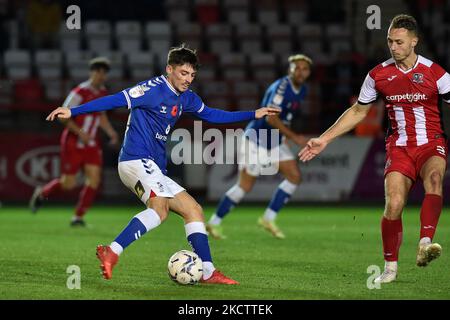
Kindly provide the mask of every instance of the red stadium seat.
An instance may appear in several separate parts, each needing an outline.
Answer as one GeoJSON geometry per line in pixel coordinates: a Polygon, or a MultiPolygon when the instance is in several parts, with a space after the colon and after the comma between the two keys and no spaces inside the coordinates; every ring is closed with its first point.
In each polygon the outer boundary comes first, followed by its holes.
{"type": "Polygon", "coordinates": [[[44,96],[43,89],[39,81],[35,79],[28,79],[24,80],[19,80],[15,82],[14,89],[14,98],[16,103],[23,103],[40,102],[44,96]]]}

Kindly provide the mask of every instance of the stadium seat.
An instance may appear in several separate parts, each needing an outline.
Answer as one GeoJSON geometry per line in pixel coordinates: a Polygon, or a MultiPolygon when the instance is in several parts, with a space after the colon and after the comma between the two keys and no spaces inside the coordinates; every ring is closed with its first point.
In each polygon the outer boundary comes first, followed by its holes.
{"type": "Polygon", "coordinates": [[[262,31],[260,26],[255,24],[247,24],[245,25],[241,25],[237,27],[236,34],[237,41],[241,47],[241,52],[248,54],[252,54],[256,52],[262,52],[262,46],[261,41],[262,31]]]}
{"type": "Polygon", "coordinates": [[[21,80],[17,80],[14,85],[14,97],[16,103],[33,103],[40,102],[44,96],[42,87],[39,80],[35,79],[23,79],[21,80]]]}
{"type": "Polygon", "coordinates": [[[297,32],[300,44],[303,52],[312,56],[319,53],[323,52],[322,45],[322,39],[321,41],[323,35],[321,26],[318,24],[306,24],[297,27],[297,32]]]}
{"type": "Polygon", "coordinates": [[[7,79],[4,80],[0,79],[0,89],[1,87],[0,94],[0,105],[4,105],[1,109],[4,109],[5,105],[8,105],[12,103],[13,91],[13,82],[7,79]]]}
{"type": "Polygon", "coordinates": [[[270,27],[279,23],[279,15],[277,9],[273,8],[262,8],[257,10],[257,19],[259,23],[259,24],[264,25],[268,27],[270,27]]]}
{"type": "Polygon", "coordinates": [[[247,78],[247,69],[246,71],[247,66],[246,55],[241,53],[226,53],[219,56],[219,60],[222,72],[223,78],[226,80],[231,80],[233,81],[238,80],[242,80],[247,78]]]}
{"type": "Polygon", "coordinates": [[[118,21],[115,25],[115,33],[118,45],[119,50],[123,52],[130,51],[140,51],[142,46],[141,44],[142,34],[142,28],[140,23],[136,21],[118,21]]]}
{"type": "Polygon", "coordinates": [[[226,110],[229,106],[229,102],[230,92],[228,83],[224,81],[210,81],[202,83],[202,93],[203,97],[208,105],[214,107],[220,107],[226,110]]]}
{"type": "Polygon", "coordinates": [[[41,79],[51,79],[60,78],[62,75],[62,52],[55,50],[38,50],[35,54],[36,69],[38,74],[41,79]]]}
{"type": "Polygon", "coordinates": [[[249,0],[223,0],[223,9],[226,14],[228,23],[239,26],[245,24],[249,24],[249,0]]]}
{"type": "Polygon", "coordinates": [[[195,0],[195,10],[197,22],[203,25],[216,24],[219,20],[219,11],[218,0],[195,0]]]}
{"type": "Polygon", "coordinates": [[[271,48],[271,52],[281,54],[287,52],[291,53],[293,49],[292,42],[292,29],[290,25],[280,25],[276,24],[271,26],[267,30],[267,35],[271,48]]]}
{"type": "Polygon", "coordinates": [[[91,51],[75,51],[71,52],[66,52],[66,67],[68,71],[69,77],[76,82],[82,81],[87,79],[89,75],[89,62],[94,56],[91,51]]]}
{"type": "Polygon", "coordinates": [[[89,21],[85,23],[85,34],[87,42],[88,49],[92,51],[106,51],[111,49],[111,27],[108,21],[99,20],[97,21],[89,21]]]}
{"type": "Polygon", "coordinates": [[[337,55],[341,52],[347,52],[351,50],[351,34],[350,30],[343,25],[337,24],[331,24],[327,25],[325,31],[329,46],[330,46],[330,55],[337,55]]]}
{"type": "Polygon", "coordinates": [[[7,76],[11,79],[16,80],[29,78],[31,75],[31,56],[29,51],[21,50],[7,50],[4,54],[4,64],[6,71],[7,76]]]}
{"type": "Polygon", "coordinates": [[[48,101],[53,101],[58,102],[62,101],[65,97],[65,95],[63,83],[60,79],[45,79],[42,84],[43,84],[45,92],[45,96],[48,101]]]}
{"type": "Polygon", "coordinates": [[[109,59],[111,63],[111,68],[109,72],[108,77],[115,80],[122,79],[124,76],[124,53],[120,51],[99,51],[101,52],[96,52],[96,56],[100,56],[105,57],[109,59]]]}
{"type": "Polygon", "coordinates": [[[127,53],[128,66],[129,66],[132,79],[138,81],[148,79],[154,75],[154,57],[152,53],[147,51],[140,52],[131,52],[127,53]]]}
{"type": "Polygon", "coordinates": [[[72,30],[67,28],[66,23],[62,22],[59,30],[60,44],[61,49],[65,52],[73,51],[77,51],[81,49],[81,34],[82,36],[81,30],[74,29],[72,30]]]}
{"type": "Polygon", "coordinates": [[[203,50],[200,48],[202,37],[202,28],[199,24],[191,23],[178,24],[176,29],[177,31],[177,37],[178,43],[183,43],[187,44],[190,48],[199,50],[199,51],[203,50]]]}
{"type": "Polygon", "coordinates": [[[231,25],[225,24],[214,24],[206,26],[206,35],[207,41],[209,45],[210,52],[215,53],[219,55],[233,51],[232,50],[232,29],[231,25]]]}
{"type": "Polygon", "coordinates": [[[276,70],[277,60],[275,54],[266,54],[262,53],[256,54],[256,53],[249,56],[250,67],[253,75],[253,78],[258,81],[261,80],[274,80],[277,74],[276,70]]]}
{"type": "Polygon", "coordinates": [[[189,0],[166,0],[165,3],[166,11],[168,15],[168,19],[170,23],[176,24],[181,23],[187,23],[190,21],[191,11],[190,13],[191,7],[192,9],[191,4],[189,0]]]}
{"type": "Polygon", "coordinates": [[[254,110],[258,108],[261,100],[260,93],[260,89],[258,83],[251,81],[240,81],[238,82],[233,82],[231,91],[235,101],[236,101],[236,105],[237,109],[242,110],[254,110]]]}
{"type": "Polygon", "coordinates": [[[168,51],[172,45],[172,32],[171,25],[167,22],[148,22],[145,27],[145,35],[148,47],[151,52],[156,55],[159,60],[165,60],[167,55],[168,51]]]}

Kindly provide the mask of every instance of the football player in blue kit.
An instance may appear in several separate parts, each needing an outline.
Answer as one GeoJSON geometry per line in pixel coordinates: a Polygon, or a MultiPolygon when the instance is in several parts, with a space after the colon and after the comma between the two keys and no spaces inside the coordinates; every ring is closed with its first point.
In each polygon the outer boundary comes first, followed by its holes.
{"type": "Polygon", "coordinates": [[[277,80],[269,86],[262,100],[262,107],[275,107],[281,110],[280,114],[254,120],[249,123],[244,133],[239,156],[239,175],[238,182],[225,193],[220,202],[216,211],[211,217],[206,226],[208,233],[216,239],[221,239],[225,238],[221,224],[224,217],[244,198],[245,194],[251,191],[258,176],[266,174],[274,174],[279,171],[285,177],[274,193],[270,202],[263,216],[258,219],[258,224],[277,238],[282,239],[286,236],[275,223],[275,219],[279,211],[288,201],[301,181],[301,176],[297,161],[287,144],[286,138],[300,146],[306,143],[306,138],[290,129],[291,120],[300,112],[300,104],[305,98],[307,90],[304,84],[311,72],[312,60],[303,54],[298,54],[288,57],[289,67],[288,75],[277,80]],[[261,135],[265,132],[270,134],[261,135]]]}
{"type": "Polygon", "coordinates": [[[123,183],[140,198],[147,208],[136,215],[110,245],[98,245],[97,256],[101,263],[102,274],[105,279],[111,279],[113,269],[124,249],[144,234],[160,225],[167,217],[170,210],[180,215],[184,220],[187,239],[193,250],[203,260],[203,283],[224,284],[238,284],[238,282],[226,276],[214,267],[209,246],[202,207],[179,185],[166,175],[166,152],[165,148],[169,133],[182,113],[190,113],[203,120],[213,123],[228,123],[260,119],[267,115],[279,114],[279,110],[267,107],[253,111],[229,112],[207,107],[202,101],[200,97],[189,89],[196,75],[199,64],[197,55],[195,51],[182,45],[169,51],[166,69],[166,74],[142,82],[133,87],[116,94],[100,98],[71,109],[61,107],[56,109],[46,118],[51,121],[57,118],[67,119],[82,114],[107,110],[128,106],[130,113],[118,164],[119,175],[123,183]]]}

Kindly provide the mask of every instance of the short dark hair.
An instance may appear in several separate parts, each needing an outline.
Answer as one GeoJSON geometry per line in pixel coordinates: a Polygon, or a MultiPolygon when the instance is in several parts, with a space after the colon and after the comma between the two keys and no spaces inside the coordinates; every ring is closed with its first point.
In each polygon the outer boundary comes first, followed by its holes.
{"type": "Polygon", "coordinates": [[[104,69],[107,73],[110,69],[110,61],[108,58],[104,57],[96,57],[89,61],[89,67],[90,71],[99,70],[104,69]]]}
{"type": "Polygon", "coordinates": [[[393,28],[397,29],[402,28],[406,29],[411,32],[416,36],[418,36],[418,27],[417,22],[415,18],[409,15],[403,14],[399,14],[392,19],[390,27],[393,28]]]}
{"type": "Polygon", "coordinates": [[[194,70],[198,70],[200,66],[199,61],[196,50],[190,49],[184,43],[179,46],[171,48],[169,51],[167,58],[167,65],[177,66],[181,65],[188,64],[192,66],[194,70]]]}

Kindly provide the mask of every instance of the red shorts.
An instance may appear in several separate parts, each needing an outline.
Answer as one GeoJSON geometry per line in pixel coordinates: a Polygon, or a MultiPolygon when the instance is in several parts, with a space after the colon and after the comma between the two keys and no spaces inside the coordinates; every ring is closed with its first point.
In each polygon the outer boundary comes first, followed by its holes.
{"type": "Polygon", "coordinates": [[[74,146],[66,145],[62,146],[60,154],[61,162],[61,173],[68,175],[74,175],[79,171],[82,166],[87,165],[91,165],[102,166],[103,164],[102,149],[98,147],[92,147],[78,148],[74,146]]]}
{"type": "Polygon", "coordinates": [[[399,172],[413,180],[415,182],[419,176],[422,167],[429,158],[436,156],[443,158],[447,163],[447,158],[448,150],[446,141],[442,138],[439,138],[421,146],[414,147],[390,146],[389,143],[386,147],[386,158],[384,176],[391,172],[399,172]]]}

